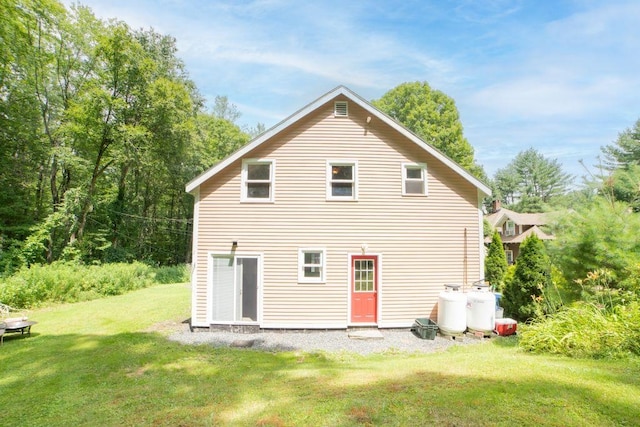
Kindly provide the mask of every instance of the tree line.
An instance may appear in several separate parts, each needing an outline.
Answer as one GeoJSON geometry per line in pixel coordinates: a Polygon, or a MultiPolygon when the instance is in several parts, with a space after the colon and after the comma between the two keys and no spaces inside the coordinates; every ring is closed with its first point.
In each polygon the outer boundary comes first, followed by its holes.
{"type": "Polygon", "coordinates": [[[189,260],[193,200],[184,191],[184,183],[248,141],[250,136],[232,122],[239,115],[224,97],[218,97],[212,111],[206,110],[204,101],[176,53],[176,40],[151,29],[134,30],[120,20],[98,20],[87,7],[76,6],[66,9],[55,0],[6,0],[0,3],[0,197],[0,272],[10,272],[23,265],[61,260],[77,260],[88,263],[139,260],[156,264],[175,264],[189,260]]]}

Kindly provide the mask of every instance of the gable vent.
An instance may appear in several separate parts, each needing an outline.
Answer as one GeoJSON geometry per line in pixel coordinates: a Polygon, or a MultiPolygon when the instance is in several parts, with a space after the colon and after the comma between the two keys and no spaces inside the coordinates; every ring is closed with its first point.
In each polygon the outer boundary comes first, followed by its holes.
{"type": "Polygon", "coordinates": [[[346,101],[336,101],[334,104],[334,116],[337,117],[347,117],[348,115],[348,102],[346,101]]]}

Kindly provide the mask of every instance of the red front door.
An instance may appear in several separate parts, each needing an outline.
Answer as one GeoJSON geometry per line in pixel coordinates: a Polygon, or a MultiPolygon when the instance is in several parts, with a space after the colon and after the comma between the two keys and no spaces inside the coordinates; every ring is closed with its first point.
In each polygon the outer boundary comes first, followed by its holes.
{"type": "Polygon", "coordinates": [[[377,299],[378,277],[378,256],[363,255],[357,256],[353,255],[351,259],[351,323],[377,323],[377,299]]]}

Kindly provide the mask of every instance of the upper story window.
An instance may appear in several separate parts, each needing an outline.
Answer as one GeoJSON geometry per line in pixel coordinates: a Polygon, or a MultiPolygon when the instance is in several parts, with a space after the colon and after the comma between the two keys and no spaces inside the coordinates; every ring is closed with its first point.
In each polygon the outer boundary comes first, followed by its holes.
{"type": "Polygon", "coordinates": [[[242,178],[242,201],[263,202],[272,202],[274,199],[274,174],[275,162],[272,160],[255,160],[249,159],[243,161],[242,178]]]}
{"type": "Polygon", "coordinates": [[[327,164],[327,199],[334,200],[357,200],[357,162],[353,161],[329,161],[327,164]]]}
{"type": "Polygon", "coordinates": [[[348,117],[348,102],[346,101],[335,101],[334,104],[334,116],[337,117],[348,117]]]}
{"type": "Polygon", "coordinates": [[[403,174],[403,186],[402,195],[427,195],[427,173],[425,164],[403,164],[402,172],[403,174]]]}
{"type": "Polygon", "coordinates": [[[513,236],[516,234],[515,229],[515,224],[513,221],[509,220],[508,219],[505,223],[505,236],[513,236]]]}
{"type": "Polygon", "coordinates": [[[325,249],[313,248],[304,248],[299,250],[299,268],[298,281],[302,283],[321,283],[325,282],[325,249]]]}

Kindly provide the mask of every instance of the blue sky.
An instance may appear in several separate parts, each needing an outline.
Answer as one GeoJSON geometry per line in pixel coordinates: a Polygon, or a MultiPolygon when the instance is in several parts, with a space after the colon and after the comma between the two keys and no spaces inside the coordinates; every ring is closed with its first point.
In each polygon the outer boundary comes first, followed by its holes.
{"type": "Polygon", "coordinates": [[[632,0],[484,0],[322,1],[264,0],[247,1],[165,0],[81,0],[101,18],[119,18],[134,28],[149,28],[176,37],[180,56],[201,93],[211,104],[217,94],[227,96],[242,114],[237,124],[254,127],[259,121],[268,128],[341,83],[369,100],[381,97],[385,92],[406,81],[424,81],[454,98],[467,138],[475,150],[476,158],[490,176],[510,162],[516,154],[533,146],[547,158],[560,160],[565,171],[579,177],[587,173],[578,161],[582,160],[594,172],[601,147],[614,142],[619,133],[632,126],[640,116],[640,1],[632,0]]]}

